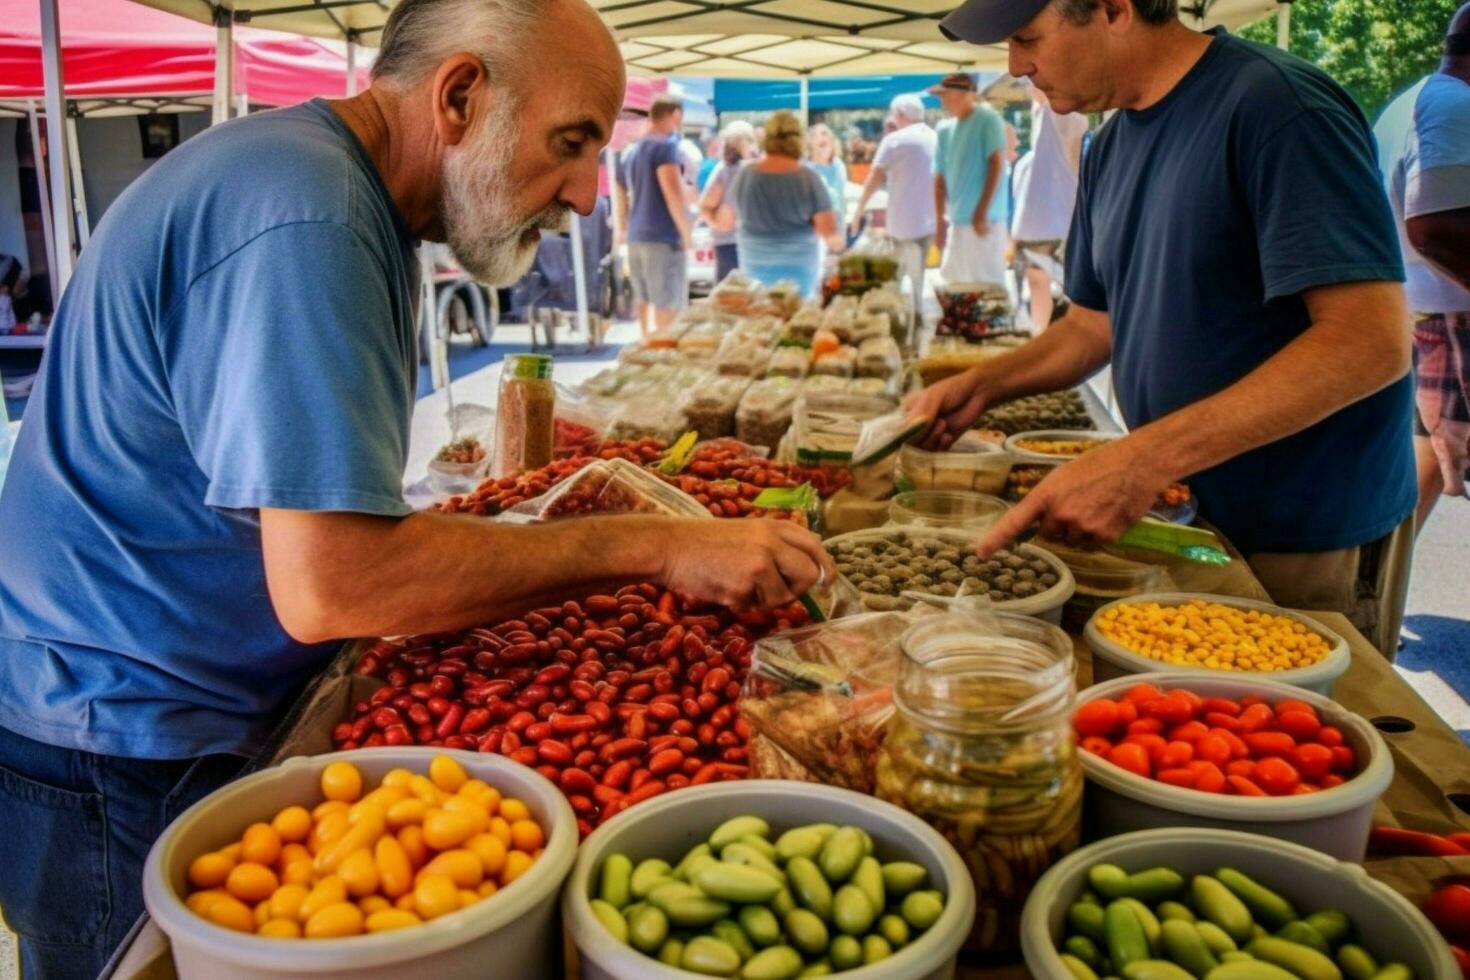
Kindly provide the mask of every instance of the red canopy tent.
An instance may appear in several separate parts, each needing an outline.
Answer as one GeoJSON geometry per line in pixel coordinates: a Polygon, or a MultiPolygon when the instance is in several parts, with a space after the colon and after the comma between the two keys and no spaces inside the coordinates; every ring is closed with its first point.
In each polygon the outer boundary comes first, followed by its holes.
{"type": "MultiPolygon", "coordinates": [[[[214,87],[216,31],[205,25],[125,0],[60,0],[60,22],[66,99],[79,99],[208,94],[214,87]]],[[[346,90],[347,60],[342,44],[240,26],[234,32],[234,92],[246,95],[254,105],[287,106],[317,96],[343,96],[346,90]]],[[[44,96],[39,8],[32,0],[0,0],[0,99],[40,99],[44,96]]],[[[366,85],[367,71],[359,70],[362,87],[366,85]]]]}

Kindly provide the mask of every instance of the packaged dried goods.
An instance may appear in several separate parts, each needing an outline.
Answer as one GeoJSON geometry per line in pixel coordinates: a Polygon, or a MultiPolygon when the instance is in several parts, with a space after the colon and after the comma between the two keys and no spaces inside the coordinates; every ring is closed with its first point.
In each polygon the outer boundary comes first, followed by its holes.
{"type": "Polygon", "coordinates": [[[851,394],[857,396],[875,398],[883,398],[892,404],[897,390],[898,377],[895,375],[884,378],[876,377],[859,377],[851,379],[847,384],[846,391],[851,394]]]}
{"type": "Polygon", "coordinates": [[[719,283],[712,291],[709,297],[710,306],[716,310],[729,313],[741,314],[747,312],[760,296],[760,284],[737,269],[719,283]]]}
{"type": "Polygon", "coordinates": [[[797,461],[803,465],[847,464],[851,459],[864,422],[890,411],[892,406],[889,400],[857,396],[846,393],[845,384],[839,383],[837,391],[815,391],[812,386],[822,375],[809,378],[794,411],[792,429],[793,447],[797,461]]]}
{"type": "Polygon", "coordinates": [[[524,803],[469,775],[453,756],[436,755],[422,774],[401,768],[388,772],[377,787],[364,785],[363,774],[348,760],[326,764],[320,775],[320,793],[280,810],[271,821],[251,824],[233,844],[195,857],[189,865],[186,904],[195,914],[223,928],[274,939],[338,939],[419,926],[494,897],[533,866],[548,836],[524,803]],[[384,815],[396,808],[405,815],[400,822],[384,815]]]}
{"type": "Polygon", "coordinates": [[[822,328],[831,332],[843,343],[851,342],[856,319],[858,315],[858,303],[855,297],[837,297],[824,311],[821,324],[822,328]]]}
{"type": "Polygon", "coordinates": [[[791,316],[801,304],[802,298],[799,286],[793,280],[785,279],[770,285],[759,295],[750,312],[770,315],[783,320],[791,316]]]}
{"type": "Polygon", "coordinates": [[[823,314],[821,306],[814,302],[803,304],[789,319],[785,325],[785,332],[795,336],[810,339],[822,325],[823,314]]]}
{"type": "Polygon", "coordinates": [[[893,611],[845,617],[768,637],[757,643],[739,706],[750,726],[753,740],[762,739],[770,744],[752,758],[753,778],[784,778],[782,772],[804,772],[804,780],[834,785],[869,794],[874,792],[876,759],[892,710],[891,691],[900,667],[899,639],[913,622],[908,616],[893,611]]]}
{"type": "Polygon", "coordinates": [[[1018,946],[1021,908],[1040,875],[1079,843],[1083,777],[1070,725],[1075,693],[1072,642],[1059,629],[1025,616],[995,617],[997,628],[988,629],[970,615],[943,615],[921,619],[902,637],[903,661],[893,695],[896,713],[888,727],[877,767],[877,795],[925,819],[957,848],[974,878],[978,905],[975,926],[965,948],[977,951],[1011,951],[1018,946]]]}
{"type": "Polygon", "coordinates": [[[711,322],[692,327],[679,338],[677,346],[682,355],[703,360],[713,358],[724,340],[729,330],[721,324],[711,322]]]}
{"type": "Polygon", "coordinates": [[[657,439],[670,444],[684,431],[684,419],[678,409],[676,396],[660,391],[624,399],[619,403],[616,413],[609,426],[608,439],[622,441],[635,441],[645,439],[657,439]]]}
{"type": "Polygon", "coordinates": [[[1007,475],[1013,467],[1013,460],[997,446],[978,442],[965,442],[969,451],[962,450],[959,442],[948,452],[930,452],[908,444],[900,450],[894,483],[900,492],[918,490],[945,490],[966,491],[999,496],[1005,490],[1007,475]]]}
{"type": "Polygon", "coordinates": [[[884,283],[897,283],[900,271],[897,260],[890,254],[884,254],[876,248],[859,252],[849,252],[838,258],[838,275],[844,286],[864,286],[868,288],[874,288],[884,283]]]}
{"type": "Polygon", "coordinates": [[[874,610],[904,609],[913,605],[916,595],[953,596],[986,596],[1003,610],[1010,608],[1028,611],[1039,606],[1059,609],[1072,589],[1071,575],[1062,563],[1044,550],[1024,544],[998,551],[987,560],[974,553],[975,533],[913,527],[890,526],[831,538],[824,544],[842,572],[863,595],[864,604],[874,610]]]}
{"type": "Polygon", "coordinates": [[[771,357],[771,344],[747,335],[733,333],[726,337],[715,357],[715,368],[721,374],[752,378],[764,376],[771,357]]]}
{"type": "Polygon", "coordinates": [[[933,419],[913,416],[906,410],[900,409],[864,422],[852,455],[855,465],[867,466],[892,456],[911,440],[915,438],[928,427],[933,419]]]}
{"type": "Polygon", "coordinates": [[[804,394],[822,395],[830,395],[845,394],[849,392],[851,379],[829,374],[812,374],[802,382],[802,389],[804,394]]]}
{"type": "Polygon", "coordinates": [[[1050,429],[1073,430],[1094,430],[1096,426],[1088,413],[1081,395],[1074,389],[1018,398],[989,409],[975,422],[975,428],[1000,430],[1009,436],[1023,432],[1050,429]]]}
{"type": "Polygon", "coordinates": [[[681,358],[679,351],[673,347],[650,347],[640,343],[625,345],[618,355],[619,365],[646,366],[672,364],[678,362],[681,358]]]}
{"type": "Polygon", "coordinates": [[[737,436],[742,442],[769,447],[777,447],[791,423],[795,402],[801,387],[791,378],[776,376],[752,383],[742,398],[737,414],[737,436]]]}
{"type": "Polygon", "coordinates": [[[892,287],[880,287],[868,291],[861,296],[860,309],[865,313],[886,315],[889,322],[889,334],[900,345],[909,345],[911,338],[911,326],[913,315],[913,299],[904,296],[892,287]]]}
{"type": "Polygon", "coordinates": [[[885,335],[864,340],[858,348],[855,373],[861,377],[891,378],[902,372],[902,355],[898,344],[890,337],[885,335]]]}
{"type": "Polygon", "coordinates": [[[806,377],[811,367],[811,355],[807,348],[799,346],[778,346],[772,354],[766,370],[766,378],[787,378],[799,380],[806,377]]]}
{"type": "Polygon", "coordinates": [[[850,342],[855,346],[859,345],[868,340],[879,338],[892,339],[889,320],[885,314],[863,312],[860,308],[854,317],[850,342]]]}
{"type": "Polygon", "coordinates": [[[496,417],[496,447],[491,473],[498,477],[506,477],[544,466],[552,460],[554,430],[555,390],[551,381],[552,359],[547,355],[520,354],[507,356],[501,371],[496,417]]]}
{"type": "Polygon", "coordinates": [[[595,514],[661,514],[670,516],[707,517],[709,512],[695,500],[641,467],[622,459],[601,460],[584,467],[543,495],[529,500],[502,513],[505,520],[544,521],[595,514]]]}
{"type": "Polygon", "coordinates": [[[980,364],[1010,352],[1024,342],[1020,337],[982,344],[954,337],[935,337],[931,341],[925,354],[915,362],[915,369],[922,383],[926,386],[964,372],[980,364]]]}
{"type": "Polygon", "coordinates": [[[846,379],[852,377],[856,369],[857,351],[854,347],[844,344],[836,349],[813,357],[811,371],[815,374],[829,375],[846,379]]]}
{"type": "Polygon", "coordinates": [[[936,290],[942,314],[936,328],[937,336],[982,337],[994,331],[1010,330],[1015,326],[1009,295],[1003,285],[981,284],[952,284],[936,290]]]}
{"type": "Polygon", "coordinates": [[[687,428],[697,432],[699,438],[705,440],[731,436],[735,431],[735,417],[742,398],[751,383],[748,377],[711,373],[685,392],[679,403],[679,410],[683,415],[687,428]]]}

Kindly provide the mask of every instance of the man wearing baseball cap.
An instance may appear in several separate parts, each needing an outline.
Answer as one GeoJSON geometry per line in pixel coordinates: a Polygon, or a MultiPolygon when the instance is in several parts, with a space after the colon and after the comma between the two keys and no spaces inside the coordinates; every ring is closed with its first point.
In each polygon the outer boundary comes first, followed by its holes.
{"type": "Polygon", "coordinates": [[[940,274],[947,282],[1005,284],[1007,220],[1004,186],[1007,168],[1005,124],[998,112],[978,99],[975,77],[963,72],[951,74],[927,91],[936,96],[950,117],[939,124],[934,177],[937,219],[937,239],[943,251],[940,274]]]}
{"type": "Polygon", "coordinates": [[[1233,540],[1278,603],[1347,612],[1367,626],[1375,605],[1358,601],[1360,550],[1399,529],[1415,508],[1409,320],[1393,218],[1378,176],[1371,132],[1359,108],[1326,74],[1298,58],[1215,31],[1198,33],[1179,23],[1176,0],[970,0],[943,20],[946,35],[978,44],[1009,43],[1010,72],[1039,86],[1058,112],[1119,110],[1100,131],[1083,161],[1065,272],[1071,311],[1032,343],[914,396],[912,410],[935,419],[922,441],[946,447],[988,407],[1020,396],[1072,386],[1111,361],[1117,399],[1132,433],[1055,470],[979,544],[987,554],[1035,523],[1048,536],[1083,545],[1115,540],[1150,509],[1160,489],[1189,478],[1206,516],[1233,540]]]}

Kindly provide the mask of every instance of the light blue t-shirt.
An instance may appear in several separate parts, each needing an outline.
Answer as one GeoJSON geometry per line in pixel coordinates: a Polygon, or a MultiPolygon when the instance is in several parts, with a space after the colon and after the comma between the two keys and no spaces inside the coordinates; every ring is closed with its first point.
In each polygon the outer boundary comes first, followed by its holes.
{"type": "Polygon", "coordinates": [[[844,162],[839,158],[834,157],[830,163],[806,162],[822,179],[828,190],[839,225],[845,221],[847,172],[844,162]]]}
{"type": "MultiPolygon", "coordinates": [[[[937,126],[938,144],[935,161],[936,171],[945,181],[948,220],[955,225],[970,225],[983,194],[991,153],[1006,151],[1005,125],[999,113],[984,103],[979,103],[966,119],[946,119],[937,126]]],[[[1008,210],[1007,167],[1003,166],[998,185],[991,199],[987,214],[989,223],[1005,225],[1008,210]]]]}
{"type": "Polygon", "coordinates": [[[408,514],[400,492],[418,367],[413,313],[418,271],[412,238],[365,149],[330,107],[321,101],[220,124],[169,153],[117,198],[84,251],[56,315],[50,345],[0,497],[0,726],[38,741],[92,752],[138,758],[178,758],[256,748],[285,702],[330,656],[331,645],[303,646],[284,633],[267,594],[257,508],[408,514]]]}

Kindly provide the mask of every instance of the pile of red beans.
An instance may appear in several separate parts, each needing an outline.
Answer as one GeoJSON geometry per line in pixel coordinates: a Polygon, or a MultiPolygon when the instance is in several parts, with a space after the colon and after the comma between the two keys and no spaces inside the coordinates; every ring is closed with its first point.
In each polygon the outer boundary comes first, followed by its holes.
{"type": "Polygon", "coordinates": [[[361,657],[356,672],[387,682],[332,732],[337,749],[414,744],[498,753],[535,768],[566,792],[583,835],[629,806],[672,789],[746,776],[748,729],[735,704],[749,666],[753,641],[768,633],[806,624],[809,616],[798,603],[772,612],[736,615],[720,607],[695,606],[649,583],[531,611],[520,618],[469,631],[378,642],[361,657]]]}

